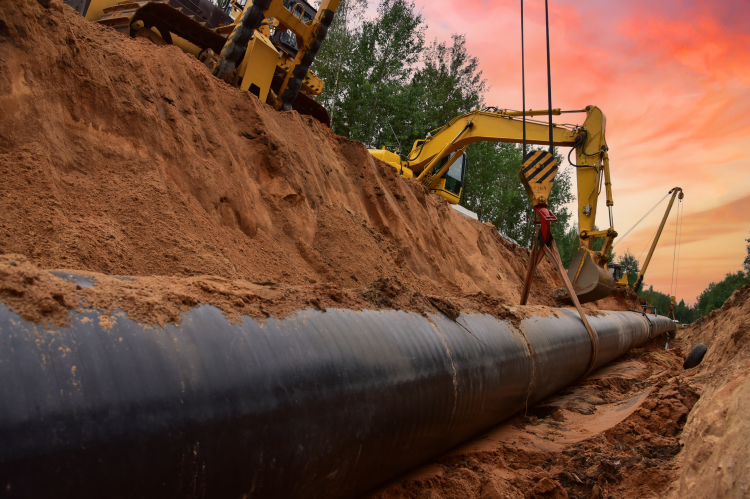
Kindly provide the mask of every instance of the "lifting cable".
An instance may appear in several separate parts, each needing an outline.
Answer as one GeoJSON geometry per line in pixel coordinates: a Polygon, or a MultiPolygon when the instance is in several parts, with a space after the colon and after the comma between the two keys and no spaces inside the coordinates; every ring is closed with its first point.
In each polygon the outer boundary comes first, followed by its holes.
{"type": "Polygon", "coordinates": [[[549,149],[550,154],[554,155],[553,136],[552,109],[551,86],[550,52],[549,31],[548,0],[545,0],[545,11],[546,33],[547,66],[548,86],[548,93],[549,139],[550,144],[549,149]]]}
{"type": "Polygon", "coordinates": [[[522,106],[523,128],[523,157],[522,162],[525,160],[527,152],[526,125],[525,104],[525,73],[524,40],[524,34],[523,11],[523,0],[521,0],[521,38],[522,60],[522,106]]]}
{"type": "Polygon", "coordinates": [[[613,245],[613,249],[627,237],[640,223],[660,205],[669,195],[669,192],[651,208],[642,218],[638,221],[613,245]]]}
{"type": "MultiPolygon", "coordinates": [[[[549,152],[554,155],[553,127],[552,116],[551,79],[550,47],[549,38],[549,27],[548,0],[545,0],[546,45],[547,65],[548,91],[548,108],[549,130],[549,152]]],[[[523,156],[525,160],[527,152],[526,125],[525,102],[525,66],[524,43],[523,0],[521,0],[521,38],[522,60],[522,109],[523,131],[523,156]]]]}
{"type": "Polygon", "coordinates": [[[675,265],[677,264],[678,269],[679,252],[678,254],[678,231],[680,235],[679,239],[681,244],[681,218],[680,213],[682,205],[682,200],[678,200],[678,204],[676,216],[675,237],[675,241],[673,253],[673,260],[672,279],[670,283],[670,297],[676,295],[677,283],[675,276],[675,265]],[[674,294],[672,293],[673,289],[674,284],[674,294]]]}

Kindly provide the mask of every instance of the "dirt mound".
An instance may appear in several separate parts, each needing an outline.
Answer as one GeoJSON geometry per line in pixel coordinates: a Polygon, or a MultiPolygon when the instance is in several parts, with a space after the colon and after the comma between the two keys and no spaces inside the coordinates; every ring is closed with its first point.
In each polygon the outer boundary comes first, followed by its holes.
{"type": "MultiPolygon", "coordinates": [[[[338,137],[318,122],[293,112],[279,112],[211,76],[198,60],[173,46],[157,46],[147,40],[127,38],[112,30],[88,22],[56,0],[49,11],[32,0],[13,0],[0,4],[0,108],[0,173],[0,253],[21,253],[43,268],[68,268],[120,275],[219,276],[230,279],[298,285],[325,283],[340,287],[364,287],[382,277],[394,276],[417,292],[446,295],[482,292],[503,302],[518,303],[528,251],[503,240],[493,227],[464,218],[418,183],[398,177],[394,169],[371,158],[363,144],[338,137]]],[[[551,292],[556,285],[550,264],[544,262],[532,291],[531,303],[552,305],[551,292]]]]}
{"type": "Polygon", "coordinates": [[[584,304],[581,306],[593,310],[618,310],[622,311],[633,310],[641,311],[641,302],[637,294],[632,288],[627,287],[625,288],[615,288],[609,297],[596,301],[584,304]]]}
{"type": "Polygon", "coordinates": [[[702,388],[701,398],[691,413],[681,441],[684,446],[684,456],[685,464],[679,484],[679,490],[673,497],[703,497],[724,498],[747,497],[750,490],[750,367],[750,286],[746,285],[733,293],[720,310],[713,311],[706,317],[702,318],[689,328],[682,339],[686,354],[699,343],[707,345],[708,349],[701,364],[689,371],[691,383],[702,388]]]}
{"type": "Polygon", "coordinates": [[[45,271],[32,264],[22,255],[0,255],[0,300],[26,320],[55,327],[69,324],[71,310],[97,309],[107,317],[127,313],[130,319],[149,324],[162,326],[168,323],[181,323],[182,314],[201,303],[216,306],[232,321],[242,321],[243,316],[263,320],[271,316],[284,318],[299,309],[314,308],[324,312],[329,308],[344,308],[352,310],[377,309],[394,309],[426,314],[442,313],[454,320],[463,312],[483,313],[518,324],[526,317],[556,314],[555,309],[541,306],[511,307],[480,293],[451,297],[432,295],[410,289],[395,277],[381,278],[364,288],[343,289],[328,283],[299,286],[269,282],[251,282],[212,276],[172,277],[133,277],[111,276],[93,272],[59,270],[45,271]]]}

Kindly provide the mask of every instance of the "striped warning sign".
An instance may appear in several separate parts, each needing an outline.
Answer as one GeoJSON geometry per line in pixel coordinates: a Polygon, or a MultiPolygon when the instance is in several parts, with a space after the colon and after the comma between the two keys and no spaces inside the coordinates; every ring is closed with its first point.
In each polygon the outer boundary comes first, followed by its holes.
{"type": "Polygon", "coordinates": [[[522,164],[520,173],[520,177],[526,191],[533,206],[546,205],[548,197],[558,170],[557,160],[549,151],[543,150],[531,151],[526,155],[522,164]]]}

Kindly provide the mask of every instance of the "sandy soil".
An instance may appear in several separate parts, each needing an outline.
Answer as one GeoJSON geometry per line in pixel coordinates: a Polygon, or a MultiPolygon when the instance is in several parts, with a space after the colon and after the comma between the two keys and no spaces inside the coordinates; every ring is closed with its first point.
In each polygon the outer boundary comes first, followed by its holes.
{"type": "MultiPolygon", "coordinates": [[[[43,269],[66,268],[129,276],[220,276],[226,279],[299,285],[328,284],[341,288],[364,287],[384,277],[392,277],[416,291],[440,296],[482,292],[505,303],[518,303],[528,251],[502,239],[493,227],[461,216],[417,182],[398,177],[395,170],[371,157],[363,144],[343,139],[316,121],[293,112],[277,112],[254,97],[213,78],[198,60],[173,46],[158,47],[145,39],[129,39],[110,29],[89,23],[56,0],[48,11],[32,0],[10,0],[0,3],[0,109],[0,253],[21,254],[43,269]]],[[[532,289],[531,303],[552,306],[551,290],[559,285],[548,262],[544,261],[532,289]]]]}
{"type": "Polygon", "coordinates": [[[731,296],[722,308],[701,319],[688,329],[682,339],[684,352],[688,352],[699,343],[703,343],[709,347],[702,364],[689,372],[691,383],[702,389],[701,398],[689,416],[687,426],[681,438],[685,465],[672,498],[689,497],[745,498],[750,496],[750,391],[750,286],[746,285],[731,296]]]}
{"type": "MultiPolygon", "coordinates": [[[[540,305],[510,306],[480,292],[454,296],[432,295],[413,290],[394,277],[382,278],[363,288],[341,288],[329,283],[296,286],[282,283],[233,280],[216,276],[172,277],[109,276],[101,273],[63,270],[41,270],[22,255],[0,255],[0,300],[26,320],[55,327],[70,323],[70,313],[93,309],[103,311],[108,315],[125,312],[130,319],[153,325],[181,322],[182,314],[199,304],[215,305],[233,322],[249,316],[261,320],[271,316],[282,318],[299,309],[313,308],[324,311],[328,308],[365,309],[399,309],[423,314],[442,313],[454,320],[463,312],[483,313],[518,324],[526,317],[557,314],[557,309],[540,305]]],[[[586,314],[596,315],[598,311],[592,310],[586,314]]]]}

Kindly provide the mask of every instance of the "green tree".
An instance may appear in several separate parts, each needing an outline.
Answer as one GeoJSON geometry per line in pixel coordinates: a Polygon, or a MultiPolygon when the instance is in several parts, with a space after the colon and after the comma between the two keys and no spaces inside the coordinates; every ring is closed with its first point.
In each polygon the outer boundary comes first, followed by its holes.
{"type": "Polygon", "coordinates": [[[486,81],[482,77],[482,72],[478,70],[479,62],[477,58],[470,55],[467,50],[465,36],[455,34],[451,36],[452,44],[438,43],[436,39],[423,52],[423,67],[416,71],[407,91],[415,110],[414,119],[407,120],[412,126],[411,130],[404,129],[404,147],[408,150],[415,140],[424,138],[427,132],[445,124],[457,116],[483,107],[483,93],[487,90],[486,81]]]}
{"type": "Polygon", "coordinates": [[[341,67],[340,82],[341,87],[335,104],[328,108],[329,113],[337,117],[332,126],[336,133],[369,145],[373,138],[373,127],[376,122],[391,122],[399,137],[405,135],[399,131],[412,129],[417,109],[410,83],[423,50],[425,25],[421,13],[416,12],[414,3],[404,0],[382,0],[378,7],[376,19],[364,20],[360,29],[352,35],[351,42],[341,67]]]}
{"type": "Polygon", "coordinates": [[[750,276],[750,238],[749,238],[744,241],[747,243],[746,250],[747,248],[747,255],[744,260],[743,265],[746,274],[750,276]]]}
{"type": "Polygon", "coordinates": [[[718,282],[712,282],[699,296],[696,304],[696,308],[699,316],[705,316],[713,310],[720,308],[733,292],[744,285],[750,284],[750,277],[742,271],[734,273],[727,273],[724,279],[718,282]]]}
{"type": "Polygon", "coordinates": [[[424,20],[412,3],[405,0],[381,0],[376,19],[362,21],[360,4],[344,4],[346,17],[335,18],[332,33],[322,48],[316,63],[316,70],[327,83],[319,100],[328,109],[335,133],[373,145],[378,138],[390,146],[399,141],[403,149],[402,154],[408,154],[414,141],[425,137],[428,132],[446,123],[457,116],[482,107],[486,82],[478,69],[479,61],[467,52],[465,36],[454,34],[449,43],[434,41],[426,46],[424,42],[424,20]]]}
{"type": "Polygon", "coordinates": [[[580,244],[579,235],[579,230],[574,220],[568,227],[561,237],[555,237],[562,262],[566,269],[569,268],[574,255],[579,248],[580,244]]]}
{"type": "MultiPolygon", "coordinates": [[[[660,292],[653,289],[653,286],[649,286],[647,290],[645,286],[638,294],[650,304],[656,307],[658,315],[668,315],[671,303],[671,299],[669,295],[660,292]]],[[[675,305],[675,318],[681,323],[692,323],[700,317],[696,307],[690,307],[685,304],[684,299],[675,305]]]]}
{"type": "MultiPolygon", "coordinates": [[[[347,55],[356,41],[358,32],[363,21],[367,0],[341,0],[332,23],[328,30],[325,41],[316,56],[313,69],[323,80],[325,84],[321,93],[316,99],[328,109],[333,126],[337,118],[336,114],[337,104],[346,89],[344,78],[346,73],[347,55]]],[[[318,1],[316,7],[320,6],[318,1]]]]}

